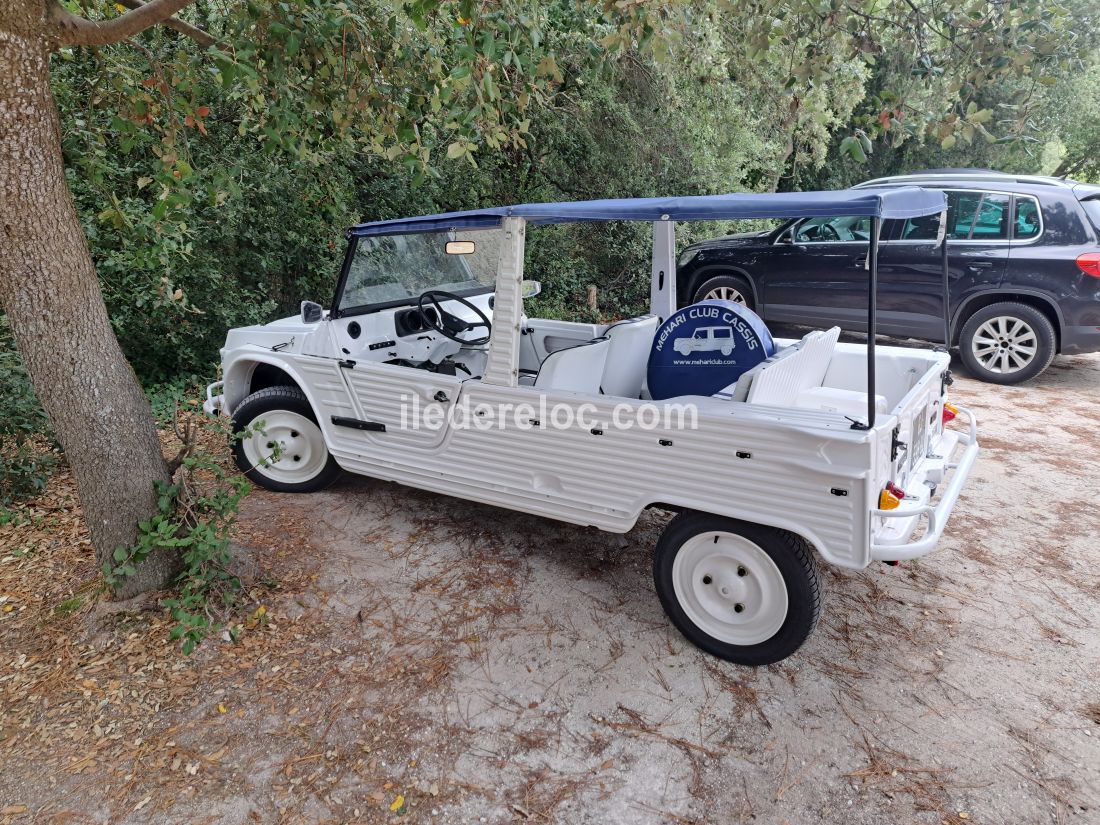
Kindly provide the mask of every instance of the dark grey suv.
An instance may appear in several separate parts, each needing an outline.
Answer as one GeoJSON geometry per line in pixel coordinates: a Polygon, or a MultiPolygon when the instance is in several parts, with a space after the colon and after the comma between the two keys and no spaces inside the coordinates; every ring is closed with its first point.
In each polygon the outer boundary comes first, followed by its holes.
{"type": "MultiPolygon", "coordinates": [[[[1100,187],[1063,179],[964,169],[938,170],[869,181],[854,188],[878,188],[913,185],[944,190],[948,203],[950,294],[952,342],[972,375],[1002,385],[1021,382],[1042,373],[1056,354],[1100,351],[1100,187]]],[[[712,297],[745,302],[769,321],[818,326],[835,325],[860,332],[866,329],[867,274],[864,265],[871,222],[867,218],[838,217],[793,220],[772,231],[732,235],[695,244],[682,251],[677,265],[681,305],[712,297]]],[[[882,230],[879,261],[878,329],[883,334],[943,342],[942,266],[937,239],[938,218],[885,221],[882,230]]]]}

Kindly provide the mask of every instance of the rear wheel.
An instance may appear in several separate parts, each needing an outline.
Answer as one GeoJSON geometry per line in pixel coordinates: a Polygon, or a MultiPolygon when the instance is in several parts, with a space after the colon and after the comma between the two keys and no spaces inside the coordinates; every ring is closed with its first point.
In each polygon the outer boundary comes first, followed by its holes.
{"type": "Polygon", "coordinates": [[[754,304],[751,287],[745,279],[737,275],[724,274],[707,278],[696,289],[692,300],[696,303],[705,300],[724,300],[744,305],[750,309],[754,309],[754,304]]]}
{"type": "Polygon", "coordinates": [[[654,579],[659,598],[671,621],[691,643],[720,658],[743,665],[765,665],[785,659],[802,645],[819,620],[822,588],[810,546],[801,538],[786,531],[712,515],[687,512],[673,518],[659,540],[654,561],[654,579]]]}
{"type": "Polygon", "coordinates": [[[237,466],[250,480],[267,489],[280,492],[312,492],[329,486],[341,472],[339,466],[330,454],[309,402],[297,387],[277,386],[261,390],[248,396],[233,413],[233,431],[240,436],[234,443],[234,456],[237,466]]]}
{"type": "Polygon", "coordinates": [[[975,377],[988,382],[1000,384],[1016,384],[1037,376],[1052,362],[1056,348],[1055,330],[1048,318],[1032,306],[1015,302],[1000,302],[977,310],[966,322],[961,332],[959,341],[960,355],[967,368],[975,377]]]}

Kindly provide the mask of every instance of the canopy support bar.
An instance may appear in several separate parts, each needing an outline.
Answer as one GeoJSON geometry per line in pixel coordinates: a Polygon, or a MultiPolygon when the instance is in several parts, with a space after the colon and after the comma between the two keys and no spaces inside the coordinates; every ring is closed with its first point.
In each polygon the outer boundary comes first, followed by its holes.
{"type": "Polygon", "coordinates": [[[950,296],[949,265],[947,242],[947,210],[940,212],[940,226],[939,237],[941,253],[942,277],[943,314],[944,328],[944,346],[946,350],[950,350],[952,339],[951,308],[950,296]]]}
{"type": "Polygon", "coordinates": [[[869,245],[867,263],[869,270],[867,332],[867,388],[868,412],[866,424],[857,421],[852,424],[852,429],[868,430],[874,427],[877,409],[876,398],[876,351],[878,255],[881,221],[880,217],[873,217],[869,245]]]}
{"type": "Polygon", "coordinates": [[[651,281],[650,312],[658,316],[660,324],[677,310],[676,260],[675,222],[670,220],[653,221],[653,235],[651,281]]]}

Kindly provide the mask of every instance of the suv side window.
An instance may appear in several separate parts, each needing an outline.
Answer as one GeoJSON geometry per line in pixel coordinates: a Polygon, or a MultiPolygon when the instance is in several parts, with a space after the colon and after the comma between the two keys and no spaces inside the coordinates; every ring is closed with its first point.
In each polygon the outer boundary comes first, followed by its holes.
{"type": "MultiPolygon", "coordinates": [[[[949,240],[1008,240],[1008,223],[1009,199],[1007,195],[966,191],[946,191],[948,210],[949,240]]],[[[914,241],[934,241],[938,238],[939,220],[937,214],[906,220],[899,239],[914,241]]]]}
{"type": "Polygon", "coordinates": [[[1005,195],[985,193],[982,197],[971,227],[970,240],[1007,240],[1009,223],[1009,197],[1005,195]]]}
{"type": "Polygon", "coordinates": [[[1023,196],[1016,196],[1013,225],[1014,238],[1022,240],[1036,237],[1040,233],[1042,225],[1039,204],[1034,198],[1023,196]]]}

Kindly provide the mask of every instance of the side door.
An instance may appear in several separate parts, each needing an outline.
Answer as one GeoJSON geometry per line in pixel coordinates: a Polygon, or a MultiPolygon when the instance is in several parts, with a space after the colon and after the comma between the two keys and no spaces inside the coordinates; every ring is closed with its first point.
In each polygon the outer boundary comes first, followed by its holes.
{"type": "Polygon", "coordinates": [[[866,317],[867,274],[865,266],[870,230],[870,219],[846,216],[807,219],[795,224],[778,238],[761,268],[766,320],[818,326],[838,325],[844,328],[857,330],[866,317]]]}
{"type": "MultiPolygon", "coordinates": [[[[939,218],[933,215],[892,222],[891,236],[880,245],[878,279],[878,330],[886,334],[943,342],[944,316],[941,249],[938,244],[939,218]]],[[[1005,272],[1009,251],[1011,194],[971,190],[947,190],[949,287],[952,312],[970,295],[999,287],[1005,272]]]]}

